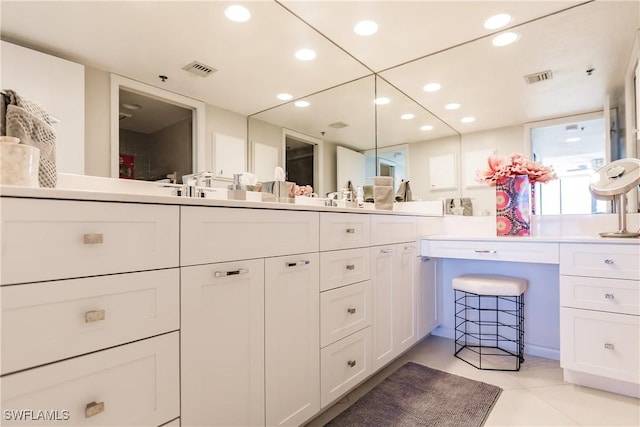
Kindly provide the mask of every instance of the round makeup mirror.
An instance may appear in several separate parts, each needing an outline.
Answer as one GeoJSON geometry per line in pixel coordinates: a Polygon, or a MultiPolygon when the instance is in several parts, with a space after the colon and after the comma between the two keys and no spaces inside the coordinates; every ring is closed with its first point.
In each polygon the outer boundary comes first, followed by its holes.
{"type": "Polygon", "coordinates": [[[614,199],[616,202],[618,214],[618,231],[614,232],[604,232],[599,234],[603,237],[636,237],[640,236],[640,232],[630,232],[626,230],[626,193],[640,184],[640,160],[635,158],[627,158],[614,161],[599,168],[592,176],[589,188],[592,193],[596,198],[609,200],[614,199]]]}

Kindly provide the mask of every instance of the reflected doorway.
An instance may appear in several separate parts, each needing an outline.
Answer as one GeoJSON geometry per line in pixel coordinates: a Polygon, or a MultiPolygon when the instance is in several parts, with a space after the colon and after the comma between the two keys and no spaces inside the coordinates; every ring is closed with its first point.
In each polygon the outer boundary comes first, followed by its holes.
{"type": "Polygon", "coordinates": [[[190,174],[193,169],[192,161],[193,157],[193,110],[132,91],[121,88],[119,94],[119,178],[152,181],[167,181],[181,183],[183,175],[190,174]]]}
{"type": "Polygon", "coordinates": [[[316,193],[319,189],[318,169],[319,152],[319,144],[310,138],[306,138],[301,134],[295,134],[290,131],[284,133],[285,147],[285,162],[286,180],[295,183],[300,186],[310,185],[316,193]]]}

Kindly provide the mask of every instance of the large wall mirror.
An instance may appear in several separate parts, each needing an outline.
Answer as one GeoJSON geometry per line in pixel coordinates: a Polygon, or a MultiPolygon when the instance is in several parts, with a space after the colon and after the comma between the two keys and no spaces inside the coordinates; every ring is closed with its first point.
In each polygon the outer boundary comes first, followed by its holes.
{"type": "MultiPolygon", "coordinates": [[[[94,2],[90,1],[4,2],[2,18],[2,39],[86,65],[91,91],[104,75],[116,74],[203,103],[196,122],[204,125],[194,140],[195,172],[210,169],[212,137],[219,134],[243,140],[242,164],[262,180],[273,179],[273,168],[286,165],[287,153],[295,154],[306,145],[312,147],[313,165],[313,184],[319,196],[342,188],[346,181],[362,180],[348,172],[339,174],[338,151],[349,154],[352,162],[365,158],[364,180],[382,171],[410,181],[415,199],[472,199],[475,213],[488,213],[495,208],[490,189],[474,182],[475,170],[488,155],[530,151],[525,142],[525,126],[552,119],[600,111],[609,120],[608,104],[617,109],[618,134],[611,142],[611,161],[618,156],[637,156],[637,145],[632,144],[633,74],[637,65],[638,1],[458,2],[441,1],[397,2],[307,2],[283,0],[241,2],[252,11],[249,22],[232,22],[223,15],[227,2],[94,2]],[[379,21],[379,32],[367,38],[354,34],[354,24],[361,19],[364,4],[369,18],[379,21]],[[481,23],[491,14],[512,11],[513,21],[501,29],[485,29],[481,23]],[[300,61],[293,55],[299,48],[312,46],[317,54],[313,61],[300,61]],[[494,46],[494,36],[514,32],[515,44],[494,46]],[[194,61],[210,71],[205,78],[186,71],[194,61]],[[175,35],[176,20],[190,24],[190,31],[175,35]],[[275,99],[283,90],[292,94],[292,102],[275,99]],[[440,82],[440,91],[425,91],[426,84],[440,82]],[[388,104],[374,103],[376,97],[390,99],[388,104]],[[295,107],[295,101],[308,101],[307,107],[295,107]],[[168,81],[158,82],[158,76],[167,74],[168,81]],[[138,22],[147,22],[142,31],[138,22]]],[[[110,103],[108,91],[87,94],[87,130],[86,153],[96,165],[88,173],[119,176],[119,152],[108,153],[110,141],[102,122],[120,114],[119,107],[107,112],[95,109],[98,97],[110,103]]],[[[189,103],[173,101],[190,109],[189,103]]]]}

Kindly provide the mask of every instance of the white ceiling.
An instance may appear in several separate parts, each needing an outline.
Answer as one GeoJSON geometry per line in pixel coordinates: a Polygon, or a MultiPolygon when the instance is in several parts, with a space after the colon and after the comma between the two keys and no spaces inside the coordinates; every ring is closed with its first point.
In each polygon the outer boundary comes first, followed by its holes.
{"type": "Polygon", "coordinates": [[[379,145],[390,145],[513,125],[549,118],[602,109],[607,93],[617,97],[622,91],[625,68],[635,33],[640,26],[640,2],[599,0],[594,2],[559,1],[279,1],[48,1],[2,0],[0,35],[3,39],[157,86],[248,116],[282,104],[274,95],[284,91],[313,102],[303,114],[288,104],[260,114],[260,118],[315,136],[362,148],[371,148],[377,120],[379,145]],[[515,17],[510,25],[522,34],[519,42],[499,49],[490,45],[491,32],[481,27],[485,17],[507,10],[515,17]],[[234,2],[250,8],[252,20],[241,24],[227,21],[222,10],[234,2]],[[353,24],[362,19],[376,20],[380,29],[376,35],[363,38],[352,33],[353,24]],[[207,78],[199,77],[180,69],[195,60],[219,70],[207,78]],[[373,110],[371,86],[394,94],[392,104],[373,110]],[[551,69],[555,79],[529,86],[524,83],[523,75],[551,69]],[[303,64],[292,56],[301,47],[311,47],[319,53],[314,61],[303,64]],[[422,86],[435,79],[444,87],[434,95],[423,92],[422,86]],[[417,119],[399,122],[396,117],[407,109],[416,109],[417,119]],[[462,108],[453,112],[442,109],[445,103],[461,102],[462,108]],[[477,117],[474,123],[461,124],[459,118],[469,115],[477,117]],[[327,126],[340,121],[350,125],[340,130],[327,126]],[[434,125],[433,131],[423,132],[416,130],[423,124],[434,125]],[[378,71],[384,80],[361,79],[378,71]],[[587,68],[596,68],[590,77],[586,75],[587,68]],[[158,75],[169,76],[163,84],[158,75]]]}

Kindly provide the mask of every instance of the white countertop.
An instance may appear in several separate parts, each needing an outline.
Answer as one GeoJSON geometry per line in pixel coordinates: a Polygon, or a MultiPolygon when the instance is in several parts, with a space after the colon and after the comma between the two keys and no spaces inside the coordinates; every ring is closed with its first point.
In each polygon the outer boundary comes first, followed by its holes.
{"type": "Polygon", "coordinates": [[[190,197],[180,197],[171,195],[100,191],[82,189],[78,190],[59,188],[38,188],[3,185],[0,189],[0,196],[5,197],[37,198],[46,199],[117,202],[155,204],[245,208],[326,212],[365,213],[369,214],[402,215],[433,217],[441,217],[437,214],[428,212],[419,212],[414,209],[402,210],[376,210],[369,208],[351,208],[316,206],[292,203],[263,202],[243,200],[215,199],[190,197]]]}
{"type": "Polygon", "coordinates": [[[445,241],[459,241],[482,242],[519,243],[584,243],[623,244],[640,245],[640,238],[609,238],[601,237],[597,233],[588,235],[558,236],[489,236],[435,235],[423,236],[424,240],[445,241]]]}

